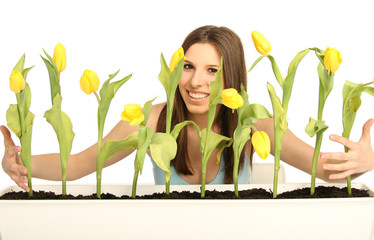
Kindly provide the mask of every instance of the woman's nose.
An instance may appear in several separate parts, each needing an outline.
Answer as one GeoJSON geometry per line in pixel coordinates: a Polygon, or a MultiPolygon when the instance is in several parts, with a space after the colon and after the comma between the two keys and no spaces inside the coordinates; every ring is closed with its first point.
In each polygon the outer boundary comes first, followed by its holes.
{"type": "Polygon", "coordinates": [[[192,77],[191,82],[191,87],[196,88],[202,85],[203,85],[203,76],[201,72],[202,71],[195,71],[192,77]]]}

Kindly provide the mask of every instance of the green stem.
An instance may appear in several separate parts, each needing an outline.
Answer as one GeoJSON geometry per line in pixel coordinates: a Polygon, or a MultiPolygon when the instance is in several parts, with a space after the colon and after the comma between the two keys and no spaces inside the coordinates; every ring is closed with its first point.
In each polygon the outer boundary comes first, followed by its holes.
{"type": "Polygon", "coordinates": [[[135,200],[136,196],[137,181],[138,179],[139,171],[135,171],[133,180],[132,191],[132,198],[134,198],[135,200]]]}
{"type": "Polygon", "coordinates": [[[96,170],[96,192],[97,198],[101,199],[101,170],[97,169],[96,170]]]}
{"type": "Polygon", "coordinates": [[[239,161],[238,157],[236,153],[234,153],[235,156],[234,157],[235,161],[234,159],[233,175],[234,186],[235,192],[235,196],[238,197],[239,197],[238,188],[238,173],[239,161]]]}
{"type": "Polygon", "coordinates": [[[201,162],[203,163],[202,168],[202,173],[201,188],[201,198],[204,198],[205,196],[205,190],[206,178],[206,174],[207,164],[204,162],[208,162],[206,161],[201,162]]]}
{"type": "Polygon", "coordinates": [[[62,171],[62,195],[66,195],[66,168],[63,168],[62,171]]]}
{"type": "Polygon", "coordinates": [[[347,179],[347,188],[349,196],[351,196],[352,192],[351,187],[351,176],[348,176],[347,179]]]}
{"type": "Polygon", "coordinates": [[[169,194],[170,192],[170,182],[166,182],[166,194],[169,194]]]}
{"type": "Polygon", "coordinates": [[[97,93],[96,91],[94,92],[93,92],[96,98],[99,105],[100,105],[100,98],[97,93]]]}
{"type": "Polygon", "coordinates": [[[167,109],[166,124],[166,133],[168,133],[169,134],[171,130],[171,121],[173,106],[173,104],[169,104],[171,103],[167,104],[167,109]]]}
{"type": "Polygon", "coordinates": [[[30,189],[29,193],[29,197],[32,197],[33,196],[32,183],[31,172],[30,174],[28,170],[27,174],[28,184],[29,189],[30,189]]]}
{"type": "MultiPolygon", "coordinates": [[[[351,176],[348,176],[347,179],[347,191],[349,196],[351,196],[352,192],[351,185],[351,176]]],[[[345,148],[345,152],[348,152],[349,149],[347,147],[343,147],[345,148]]],[[[349,138],[349,132],[347,137],[345,136],[343,137],[349,138]]]]}
{"type": "Polygon", "coordinates": [[[278,181],[278,177],[280,166],[280,150],[281,150],[280,146],[275,146],[275,150],[274,159],[275,160],[274,169],[273,187],[273,197],[274,199],[277,198],[277,191],[278,181]]]}
{"type": "Polygon", "coordinates": [[[312,166],[311,177],[312,175],[311,184],[311,189],[310,194],[313,195],[314,195],[315,191],[315,187],[316,173],[318,160],[321,146],[323,137],[323,132],[318,132],[316,138],[315,148],[314,150],[312,166]]]}

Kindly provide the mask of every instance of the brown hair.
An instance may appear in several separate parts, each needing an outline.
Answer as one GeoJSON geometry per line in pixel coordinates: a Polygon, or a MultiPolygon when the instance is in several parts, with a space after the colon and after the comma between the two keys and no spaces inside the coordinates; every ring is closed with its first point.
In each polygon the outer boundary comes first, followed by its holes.
{"type": "MultiPolygon", "coordinates": [[[[245,61],[243,47],[240,38],[232,31],[226,27],[204,26],[193,31],[187,36],[182,45],[185,52],[195,43],[212,43],[218,48],[221,54],[223,62],[223,76],[225,88],[234,88],[240,92],[240,85],[243,84],[245,89],[247,88],[246,66],[245,61]]],[[[177,139],[178,149],[175,159],[171,163],[179,174],[191,175],[192,173],[189,167],[189,159],[187,149],[187,129],[183,128],[177,139]]],[[[237,111],[232,115],[232,110],[222,105],[214,122],[220,127],[222,135],[232,138],[238,121],[237,111]]],[[[173,127],[177,124],[186,120],[187,110],[178,87],[175,94],[174,107],[171,126],[173,127]]],[[[225,175],[224,179],[225,183],[233,183],[233,174],[234,156],[232,147],[228,147],[223,153],[225,164],[225,175]]],[[[161,113],[157,125],[157,132],[165,132],[166,124],[166,104],[161,113]]],[[[240,157],[239,169],[242,170],[244,163],[244,150],[240,157]]]]}

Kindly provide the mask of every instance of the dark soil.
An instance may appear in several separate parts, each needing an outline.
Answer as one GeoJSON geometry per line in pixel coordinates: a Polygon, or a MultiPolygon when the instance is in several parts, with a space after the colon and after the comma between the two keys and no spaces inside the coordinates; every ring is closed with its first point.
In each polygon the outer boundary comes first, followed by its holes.
{"type": "MultiPolygon", "coordinates": [[[[328,187],[318,186],[315,190],[315,194],[311,196],[310,193],[310,188],[304,188],[278,194],[277,199],[290,199],[313,198],[338,198],[361,197],[369,197],[369,194],[367,190],[358,189],[352,188],[352,194],[350,197],[347,192],[347,188],[328,187]]],[[[33,197],[29,198],[28,193],[24,192],[9,192],[0,197],[0,200],[26,200],[30,199],[41,200],[60,199],[58,200],[68,199],[81,200],[88,199],[97,199],[96,193],[84,196],[82,195],[75,196],[71,195],[58,195],[53,192],[37,191],[33,191],[33,197]]],[[[233,191],[227,191],[223,192],[217,191],[211,191],[207,190],[205,193],[205,199],[272,199],[273,197],[271,190],[259,189],[252,189],[248,190],[239,191],[239,197],[236,197],[233,191]]],[[[136,199],[201,199],[200,192],[192,192],[184,191],[182,192],[172,192],[168,195],[164,193],[156,193],[149,195],[137,196],[136,199]]],[[[132,199],[131,196],[124,195],[119,197],[109,193],[101,193],[101,199],[132,199]]]]}

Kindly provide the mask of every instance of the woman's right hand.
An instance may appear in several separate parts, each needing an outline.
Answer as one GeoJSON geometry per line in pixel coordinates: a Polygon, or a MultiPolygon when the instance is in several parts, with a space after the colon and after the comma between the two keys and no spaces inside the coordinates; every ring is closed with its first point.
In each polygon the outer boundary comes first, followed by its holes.
{"type": "Polygon", "coordinates": [[[15,145],[11,137],[10,131],[4,126],[0,126],[0,129],[4,137],[4,141],[5,149],[4,156],[2,162],[2,166],[5,173],[9,175],[12,180],[21,188],[28,192],[30,191],[27,185],[26,185],[28,181],[26,177],[27,172],[27,168],[23,166],[22,162],[19,156],[19,152],[21,151],[21,147],[15,145]]]}

